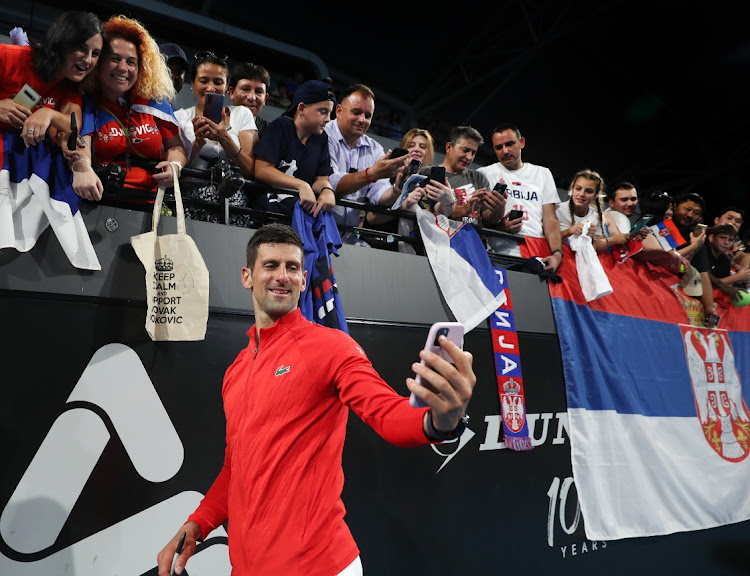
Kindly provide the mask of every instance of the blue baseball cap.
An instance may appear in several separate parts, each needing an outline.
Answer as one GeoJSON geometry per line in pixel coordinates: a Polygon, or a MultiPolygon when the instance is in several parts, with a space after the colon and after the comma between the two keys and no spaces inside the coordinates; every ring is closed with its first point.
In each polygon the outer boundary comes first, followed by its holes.
{"type": "Polygon", "coordinates": [[[299,103],[303,103],[308,104],[325,101],[329,100],[336,104],[335,94],[332,88],[327,84],[319,80],[310,80],[303,83],[296,88],[291,106],[283,114],[293,118],[299,103]]]}

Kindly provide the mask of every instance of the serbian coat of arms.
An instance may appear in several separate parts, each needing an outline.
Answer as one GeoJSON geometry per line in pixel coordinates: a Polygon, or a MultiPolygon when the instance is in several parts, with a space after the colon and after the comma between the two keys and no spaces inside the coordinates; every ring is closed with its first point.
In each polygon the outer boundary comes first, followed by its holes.
{"type": "Polygon", "coordinates": [[[691,378],[697,413],[705,438],[718,455],[728,461],[737,462],[744,460],[750,451],[750,415],[743,397],[741,380],[735,366],[734,353],[726,330],[700,328],[681,325],[689,371],[691,378]]]}

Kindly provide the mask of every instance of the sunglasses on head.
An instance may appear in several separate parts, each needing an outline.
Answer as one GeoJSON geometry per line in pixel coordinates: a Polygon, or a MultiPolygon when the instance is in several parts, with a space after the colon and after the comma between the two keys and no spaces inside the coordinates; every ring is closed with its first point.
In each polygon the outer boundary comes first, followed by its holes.
{"type": "Polygon", "coordinates": [[[201,51],[194,54],[194,58],[196,61],[208,59],[219,60],[225,62],[228,60],[228,56],[217,56],[214,52],[208,51],[201,51]]]}

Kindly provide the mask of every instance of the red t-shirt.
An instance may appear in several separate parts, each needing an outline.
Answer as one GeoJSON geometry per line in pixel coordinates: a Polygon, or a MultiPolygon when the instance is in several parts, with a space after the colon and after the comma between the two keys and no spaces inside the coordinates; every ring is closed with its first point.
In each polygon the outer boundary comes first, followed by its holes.
{"type": "Polygon", "coordinates": [[[344,332],[308,322],[298,309],[279,319],[273,327],[261,329],[257,349],[254,326],[249,332],[250,342],[224,374],[223,397],[226,420],[226,446],[224,467],[196,511],[189,519],[199,524],[204,537],[229,518],[228,528],[230,557],[234,576],[277,574],[288,576],[334,576],[351,563],[360,552],[344,521],[345,508],[341,498],[344,476],[341,464],[349,407],[388,442],[402,446],[415,446],[429,443],[421,427],[426,408],[415,409],[380,378],[361,348],[344,332]]]}
{"type": "MultiPolygon", "coordinates": [[[[0,94],[0,100],[14,97],[26,83],[43,97],[39,106],[59,110],[65,102],[74,102],[81,106],[81,94],[74,85],[65,79],[61,81],[55,80],[48,82],[43,81],[33,69],[32,50],[30,46],[20,46],[5,44],[0,44],[0,94]]],[[[0,123],[0,130],[18,130],[4,123],[0,123]]]]}
{"type": "MultiPolygon", "coordinates": [[[[122,127],[129,129],[131,143],[130,154],[131,160],[143,157],[153,160],[164,160],[164,142],[179,135],[179,128],[177,124],[149,113],[149,100],[134,98],[130,106],[103,100],[98,102],[96,116],[95,133],[92,137],[94,149],[94,160],[96,164],[108,164],[115,161],[124,167],[126,161],[121,158],[127,151],[127,140],[122,127]]],[[[133,165],[126,173],[125,187],[156,191],[157,187],[151,172],[141,167],[133,165]]]]}

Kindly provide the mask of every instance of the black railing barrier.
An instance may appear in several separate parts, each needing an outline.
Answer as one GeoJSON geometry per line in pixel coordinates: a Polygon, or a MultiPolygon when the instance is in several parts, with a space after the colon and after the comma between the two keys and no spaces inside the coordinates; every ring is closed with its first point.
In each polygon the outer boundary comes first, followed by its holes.
{"type": "MultiPolygon", "coordinates": [[[[260,224],[272,221],[291,223],[290,217],[286,214],[259,209],[248,206],[230,204],[227,194],[232,195],[240,188],[246,196],[253,194],[265,194],[274,192],[297,195],[296,190],[274,188],[255,180],[244,178],[225,163],[216,165],[211,169],[198,169],[186,166],[182,169],[181,178],[187,177],[193,180],[203,180],[207,184],[215,185],[221,198],[220,202],[213,202],[195,198],[182,194],[183,205],[218,209],[222,215],[222,224],[231,225],[230,214],[243,214],[251,216],[254,221],[260,224]]],[[[106,187],[101,203],[105,205],[147,211],[154,198],[154,192],[137,189],[110,187],[106,187]]],[[[493,263],[512,270],[521,270],[526,259],[514,254],[495,252],[488,243],[489,238],[500,238],[507,241],[508,245],[515,247],[524,240],[519,236],[492,229],[475,226],[488,249],[488,255],[493,263]]],[[[412,245],[418,254],[424,255],[420,240],[411,236],[364,227],[339,225],[339,230],[342,234],[351,231],[364,240],[375,239],[387,244],[398,242],[404,242],[412,245]]],[[[385,206],[350,200],[343,198],[337,198],[337,205],[350,208],[407,219],[415,222],[414,228],[417,234],[416,213],[407,210],[391,209],[385,206]]],[[[140,159],[131,159],[131,163],[153,170],[157,162],[140,159]]],[[[172,187],[165,191],[164,203],[174,211],[174,196],[172,187]]]]}

